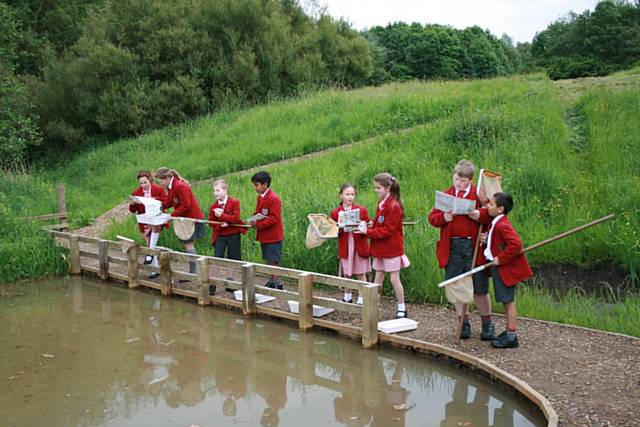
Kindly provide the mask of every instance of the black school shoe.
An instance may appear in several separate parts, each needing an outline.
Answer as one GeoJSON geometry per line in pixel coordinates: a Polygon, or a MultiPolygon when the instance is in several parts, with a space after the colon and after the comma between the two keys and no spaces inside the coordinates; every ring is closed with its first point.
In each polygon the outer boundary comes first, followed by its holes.
{"type": "Polygon", "coordinates": [[[519,345],[518,341],[517,336],[513,339],[509,340],[505,332],[503,332],[495,339],[491,341],[492,348],[517,348],[519,345]]]}
{"type": "Polygon", "coordinates": [[[152,280],[155,279],[161,275],[157,272],[153,272],[149,274],[148,278],[152,280]]]}
{"type": "Polygon", "coordinates": [[[492,322],[490,323],[483,323],[482,325],[481,340],[486,341],[492,341],[496,339],[495,332],[495,326],[492,322]]]}
{"type": "Polygon", "coordinates": [[[275,289],[279,290],[283,290],[283,285],[279,282],[274,282],[270,280],[269,280],[266,285],[267,288],[275,289]]]}
{"type": "Polygon", "coordinates": [[[216,285],[209,285],[209,293],[210,295],[214,295],[216,291],[216,285]]]}
{"type": "Polygon", "coordinates": [[[153,259],[154,257],[150,255],[146,255],[143,264],[146,265],[150,265],[153,261],[153,259]]]}
{"type": "Polygon", "coordinates": [[[465,320],[463,322],[460,334],[460,339],[466,339],[470,338],[471,334],[471,329],[470,322],[465,320]]]}
{"type": "Polygon", "coordinates": [[[398,310],[396,314],[396,319],[407,318],[408,318],[408,312],[405,308],[405,310],[398,310]]]}

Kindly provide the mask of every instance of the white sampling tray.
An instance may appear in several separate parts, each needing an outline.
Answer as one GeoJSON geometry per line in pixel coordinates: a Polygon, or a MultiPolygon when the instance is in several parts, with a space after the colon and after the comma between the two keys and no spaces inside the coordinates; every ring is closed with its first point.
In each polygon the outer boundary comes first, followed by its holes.
{"type": "Polygon", "coordinates": [[[401,318],[378,322],[378,331],[385,333],[391,333],[404,332],[417,329],[418,322],[411,319],[405,318],[401,318]]]}
{"type": "MultiPolygon", "coordinates": [[[[260,304],[275,300],[275,297],[271,296],[267,296],[262,294],[256,293],[255,296],[256,304],[260,304]]],[[[238,290],[234,291],[234,298],[238,301],[242,301],[243,299],[243,291],[241,290],[238,290]]]]}
{"type": "Polygon", "coordinates": [[[152,216],[146,214],[137,214],[136,217],[137,223],[143,224],[156,225],[162,225],[169,221],[171,217],[169,214],[162,213],[158,215],[152,216]]]}
{"type": "MultiPolygon", "coordinates": [[[[321,317],[326,315],[334,311],[334,309],[317,305],[313,305],[313,317],[321,317]]],[[[295,314],[299,314],[299,301],[288,300],[288,304],[291,312],[295,314]]]]}

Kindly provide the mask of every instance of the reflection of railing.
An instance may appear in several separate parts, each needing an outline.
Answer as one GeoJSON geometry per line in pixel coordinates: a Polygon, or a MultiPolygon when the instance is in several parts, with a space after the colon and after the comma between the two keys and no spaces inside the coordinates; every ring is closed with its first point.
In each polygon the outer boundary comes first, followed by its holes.
{"type": "Polygon", "coordinates": [[[160,290],[163,295],[177,294],[197,299],[200,306],[214,303],[241,308],[244,315],[250,317],[260,313],[297,321],[301,331],[308,331],[315,325],[351,334],[361,335],[364,348],[374,348],[378,343],[377,323],[378,317],[377,313],[378,285],[361,281],[285,268],[178,252],[162,248],[151,248],[123,242],[105,240],[62,232],[52,231],[56,238],[66,240],[69,248],[70,274],[79,274],[84,271],[95,273],[103,280],[111,278],[128,282],[130,289],[142,286],[160,290]],[[332,287],[356,289],[363,297],[365,303],[361,306],[313,295],[313,283],[332,287]],[[361,316],[363,326],[359,327],[313,318],[313,308],[314,304],[361,316]],[[256,305],[255,291],[265,295],[299,302],[299,315],[275,308],[256,305]],[[267,277],[273,275],[297,282],[297,291],[279,290],[256,285],[256,277],[267,277]],[[221,285],[231,289],[243,291],[243,302],[209,294],[209,285],[221,285]],[[144,255],[158,256],[159,267],[143,264],[139,258],[144,255]],[[174,280],[186,280],[196,285],[191,288],[174,286],[174,280]],[[146,280],[143,273],[157,272],[160,276],[159,282],[146,280]],[[189,273],[181,266],[190,262],[196,262],[196,274],[189,273]],[[240,271],[241,281],[226,279],[231,271],[240,271]]]}
{"type": "Polygon", "coordinates": [[[28,217],[26,219],[37,221],[43,221],[58,220],[58,224],[48,224],[43,227],[52,230],[54,229],[63,231],[68,229],[68,222],[64,184],[58,181],[57,186],[57,190],[58,212],[56,213],[40,215],[28,217]]]}

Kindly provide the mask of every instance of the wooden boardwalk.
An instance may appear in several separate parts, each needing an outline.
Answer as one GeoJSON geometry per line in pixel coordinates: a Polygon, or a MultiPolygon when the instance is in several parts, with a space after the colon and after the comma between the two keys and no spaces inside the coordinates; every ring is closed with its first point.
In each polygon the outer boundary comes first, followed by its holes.
{"type": "Polygon", "coordinates": [[[558,426],[557,414],[546,398],[525,382],[492,364],[479,358],[448,347],[404,336],[381,333],[377,329],[379,317],[378,301],[379,285],[340,277],[254,263],[177,252],[164,248],[153,249],[124,241],[112,241],[51,230],[58,243],[69,248],[69,274],[94,273],[102,280],[117,280],[127,283],[130,288],[147,287],[161,292],[163,296],[179,295],[193,299],[203,306],[212,304],[241,310],[245,317],[253,317],[259,314],[296,322],[301,333],[316,327],[332,330],[360,340],[364,348],[374,349],[380,342],[418,350],[466,367],[492,380],[497,381],[511,388],[539,409],[548,422],[549,427],[558,426]],[[354,289],[364,298],[364,305],[350,304],[325,296],[333,291],[346,287],[354,289]],[[313,317],[313,305],[335,309],[334,313],[327,320],[313,317]],[[280,276],[285,285],[283,291],[262,286],[271,275],[280,276]],[[262,305],[256,303],[256,293],[277,298],[273,302],[262,305]],[[159,267],[143,264],[146,254],[158,257],[159,267]],[[224,292],[225,288],[243,291],[243,301],[234,300],[232,293],[224,292]],[[299,313],[293,313],[288,310],[288,301],[298,301],[299,313]],[[196,263],[196,274],[188,273],[188,262],[196,263]],[[209,285],[215,285],[219,290],[213,295],[209,294],[209,285]],[[159,272],[159,278],[152,280],[147,277],[152,272],[159,272]]]}

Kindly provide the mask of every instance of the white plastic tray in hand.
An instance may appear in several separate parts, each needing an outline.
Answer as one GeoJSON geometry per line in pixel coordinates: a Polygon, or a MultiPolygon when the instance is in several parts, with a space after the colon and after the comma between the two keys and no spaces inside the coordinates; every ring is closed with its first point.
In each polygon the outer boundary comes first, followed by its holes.
{"type": "MultiPolygon", "coordinates": [[[[321,317],[326,315],[334,311],[334,309],[317,305],[313,305],[313,317],[321,317]]],[[[289,307],[291,312],[295,314],[299,313],[299,301],[288,300],[289,307]]]]}
{"type": "Polygon", "coordinates": [[[405,318],[401,318],[378,322],[378,331],[385,333],[391,333],[404,332],[417,329],[418,322],[411,319],[405,318]]]}
{"type": "MultiPolygon", "coordinates": [[[[256,304],[260,304],[275,300],[275,298],[276,297],[263,295],[264,294],[255,293],[255,298],[256,304]]],[[[243,291],[241,290],[238,290],[234,291],[234,296],[237,301],[242,301],[243,299],[243,291]]]]}
{"type": "Polygon", "coordinates": [[[137,222],[142,224],[157,225],[162,225],[168,222],[171,216],[168,214],[162,213],[158,215],[152,216],[145,214],[137,214],[136,217],[137,222]]]}

